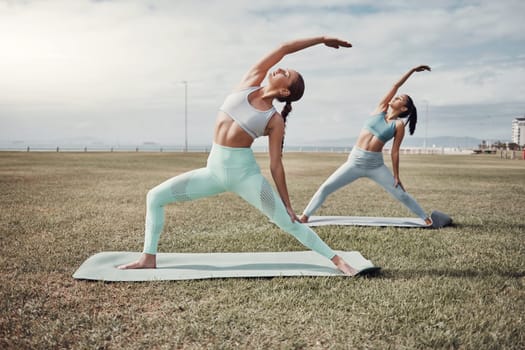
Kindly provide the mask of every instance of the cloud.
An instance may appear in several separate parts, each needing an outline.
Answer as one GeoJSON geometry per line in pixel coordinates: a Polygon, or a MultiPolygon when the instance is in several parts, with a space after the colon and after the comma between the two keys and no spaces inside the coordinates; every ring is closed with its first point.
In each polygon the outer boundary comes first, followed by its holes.
{"type": "MultiPolygon", "coordinates": [[[[412,95],[419,106],[427,100],[432,108],[442,108],[443,113],[453,113],[456,106],[469,105],[469,118],[475,118],[475,111],[482,114],[487,105],[514,108],[507,113],[520,115],[524,96],[525,25],[520,17],[525,11],[525,3],[509,0],[496,3],[487,1],[429,1],[422,3],[410,0],[400,2],[330,1],[273,1],[256,2],[234,1],[81,1],[49,0],[45,1],[0,1],[0,42],[4,43],[0,56],[0,124],[0,140],[24,139],[45,133],[51,137],[97,137],[106,140],[177,142],[183,137],[184,89],[181,80],[188,80],[189,135],[194,143],[209,143],[218,106],[251,64],[279,43],[295,38],[323,34],[334,35],[350,40],[354,48],[334,50],[319,46],[286,57],[278,66],[295,68],[303,74],[307,85],[304,99],[295,105],[287,133],[287,142],[299,143],[332,137],[356,136],[363,121],[393,82],[413,65],[430,64],[434,71],[416,74],[401,89],[412,95]]],[[[470,132],[470,125],[466,120],[453,123],[445,118],[442,132],[470,132]]],[[[494,128],[480,129],[479,134],[492,132],[494,128]]],[[[509,137],[510,133],[502,131],[500,137],[509,137]]]]}

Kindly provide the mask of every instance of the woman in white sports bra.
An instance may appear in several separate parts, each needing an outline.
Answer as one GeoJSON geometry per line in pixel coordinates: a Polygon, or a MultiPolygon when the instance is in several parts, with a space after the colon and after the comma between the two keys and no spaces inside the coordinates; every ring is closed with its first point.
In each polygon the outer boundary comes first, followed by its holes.
{"type": "Polygon", "coordinates": [[[321,240],[319,236],[308,227],[300,222],[291,206],[281,157],[286,117],[292,109],[291,103],[300,99],[304,91],[304,82],[300,74],[294,70],[278,68],[268,74],[269,69],[279,62],[284,56],[318,44],[323,44],[331,48],[351,47],[351,43],[331,37],[317,37],[292,41],[282,45],[265,56],[246,73],[235,90],[225,100],[218,114],[215,127],[213,145],[205,168],[194,170],[174,177],[157,186],[148,192],[144,248],[140,260],[118,267],[122,269],[147,268],[156,268],[156,257],[158,241],[163,227],[165,204],[186,201],[210,196],[225,192],[234,192],[262,212],[282,229],[297,238],[302,244],[332,261],[337,268],[346,275],[353,276],[359,272],[349,265],[321,240]],[[254,157],[251,146],[255,138],[268,135],[269,144],[270,170],[278,192],[276,192],[262,175],[254,157]],[[272,104],[275,99],[286,104],[281,113],[277,112],[272,104]],[[265,78],[269,79],[267,85],[260,86],[265,78]]]}
{"type": "Polygon", "coordinates": [[[308,222],[309,218],[323,203],[330,194],[362,177],[366,177],[376,182],[417,216],[425,221],[426,225],[432,225],[432,220],[411,195],[406,192],[401,182],[399,174],[399,151],[405,132],[405,127],[408,123],[410,135],[414,133],[417,121],[417,111],[411,98],[407,95],[401,95],[395,96],[398,90],[413,73],[431,70],[429,66],[423,65],[411,69],[396,82],[379,103],[374,113],[366,122],[358,137],[357,141],[350,154],[347,161],[336,170],[318,189],[303,212],[300,220],[304,223],[308,222]],[[384,145],[393,138],[393,143],[391,153],[393,173],[384,165],[382,152],[384,145]]]}

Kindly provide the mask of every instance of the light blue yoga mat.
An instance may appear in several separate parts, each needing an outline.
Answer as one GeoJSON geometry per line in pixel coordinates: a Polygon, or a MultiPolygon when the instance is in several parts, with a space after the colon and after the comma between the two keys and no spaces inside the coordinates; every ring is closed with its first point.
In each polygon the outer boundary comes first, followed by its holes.
{"type": "Polygon", "coordinates": [[[451,224],[452,220],[448,215],[437,211],[433,211],[430,216],[433,221],[433,225],[429,226],[422,219],[418,218],[380,217],[356,216],[311,216],[307,225],[311,227],[321,226],[336,225],[361,226],[383,226],[405,227],[434,228],[440,228],[451,224]]]}
{"type": "Polygon", "coordinates": [[[311,216],[308,221],[307,225],[311,227],[321,226],[336,225],[359,226],[385,226],[408,227],[426,227],[424,220],[417,218],[407,218],[385,217],[376,217],[354,216],[311,216]]]}
{"type": "MultiPolygon", "coordinates": [[[[183,280],[221,278],[297,276],[344,276],[329,260],[312,251],[300,251],[296,252],[258,252],[228,253],[157,253],[157,269],[141,269],[119,270],[117,266],[137,260],[141,255],[137,252],[102,252],[94,255],[87,259],[72,276],[77,279],[109,281],[142,281],[165,280],[183,280]]],[[[361,275],[377,272],[380,268],[373,265],[372,261],[365,259],[359,252],[353,251],[349,252],[335,251],[346,261],[359,271],[361,275]]]]}

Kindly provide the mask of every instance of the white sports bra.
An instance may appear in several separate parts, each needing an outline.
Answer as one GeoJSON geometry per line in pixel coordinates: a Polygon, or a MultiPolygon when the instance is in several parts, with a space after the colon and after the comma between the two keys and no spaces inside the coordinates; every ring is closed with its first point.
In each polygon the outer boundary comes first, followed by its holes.
{"type": "Polygon", "coordinates": [[[264,132],[270,119],[276,112],[276,110],[273,106],[269,109],[265,111],[261,111],[252,106],[249,102],[248,95],[252,92],[261,88],[262,87],[249,87],[243,90],[234,92],[227,96],[224,102],[220,108],[220,110],[229,116],[245,131],[254,139],[264,135],[264,132]]]}

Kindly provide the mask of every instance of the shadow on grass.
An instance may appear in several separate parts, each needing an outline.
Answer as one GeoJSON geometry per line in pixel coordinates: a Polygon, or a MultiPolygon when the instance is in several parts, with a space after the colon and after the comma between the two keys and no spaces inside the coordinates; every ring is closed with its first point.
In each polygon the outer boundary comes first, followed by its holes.
{"type": "Polygon", "coordinates": [[[486,231],[488,227],[492,227],[501,228],[503,224],[506,229],[510,229],[523,230],[525,231],[525,224],[518,223],[516,224],[509,223],[498,220],[488,220],[478,223],[454,223],[447,227],[441,229],[445,229],[449,227],[459,229],[474,229],[486,231]]]}
{"type": "Polygon", "coordinates": [[[403,270],[391,269],[383,269],[381,274],[376,277],[383,279],[409,279],[427,277],[441,277],[464,278],[481,278],[494,276],[498,276],[508,278],[520,278],[525,277],[525,271],[506,271],[490,270],[460,269],[407,269],[403,270]]]}

